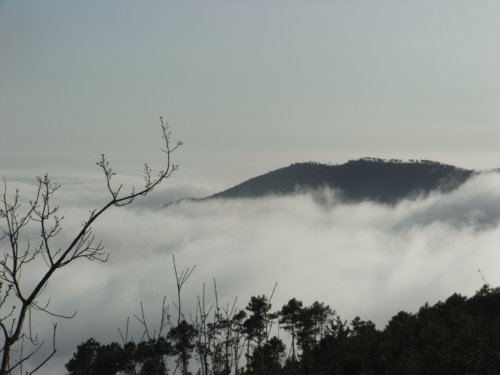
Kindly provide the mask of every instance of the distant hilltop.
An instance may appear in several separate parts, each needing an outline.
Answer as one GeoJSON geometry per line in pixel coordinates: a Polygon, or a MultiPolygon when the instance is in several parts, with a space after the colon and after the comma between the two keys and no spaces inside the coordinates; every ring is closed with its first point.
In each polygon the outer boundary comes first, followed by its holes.
{"type": "Polygon", "coordinates": [[[389,204],[394,204],[401,200],[418,196],[424,196],[434,191],[444,192],[453,190],[462,184],[472,175],[478,172],[427,160],[413,160],[405,161],[394,159],[387,160],[376,158],[363,158],[356,160],[351,160],[344,164],[332,165],[313,162],[297,163],[267,173],[250,179],[224,191],[215,194],[204,199],[227,198],[259,198],[270,195],[285,195],[324,188],[336,189],[345,201],[361,201],[366,200],[389,204]]]}

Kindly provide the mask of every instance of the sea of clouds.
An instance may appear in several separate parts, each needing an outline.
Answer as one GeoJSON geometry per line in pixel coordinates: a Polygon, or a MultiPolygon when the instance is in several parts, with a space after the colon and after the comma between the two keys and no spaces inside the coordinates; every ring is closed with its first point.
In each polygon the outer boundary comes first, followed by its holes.
{"type": "MultiPolygon", "coordinates": [[[[476,176],[454,191],[406,201],[390,206],[367,202],[348,204],[339,201],[335,192],[328,189],[288,196],[253,199],[186,201],[163,208],[163,204],[185,196],[204,197],[221,189],[203,180],[185,180],[175,175],[149,197],[139,199],[130,206],[111,209],[95,223],[94,232],[109,254],[109,260],[104,263],[79,260],[60,270],[51,281],[40,300],[41,305],[50,298],[50,309],[59,314],[78,314],[70,320],[38,315],[33,319],[39,336],[50,341],[53,321],[58,323],[57,342],[58,353],[40,374],[62,374],[77,345],[91,337],[103,343],[121,340],[117,328],[123,329],[129,316],[131,334],[140,335],[140,326],[132,317],[140,311],[140,301],[153,330],[158,323],[163,296],[171,303],[176,300],[172,258],[175,253],[178,269],[197,266],[183,289],[183,303],[187,313],[193,310],[205,282],[207,286],[207,299],[211,299],[213,280],[217,282],[220,303],[232,303],[237,297],[237,305],[243,309],[252,295],[270,294],[276,282],[278,283],[272,302],[273,308],[277,310],[293,296],[308,305],[317,300],[329,304],[345,321],[357,317],[375,322],[380,329],[400,310],[415,312],[426,302],[432,304],[456,292],[470,296],[487,281],[493,285],[500,285],[500,173],[485,173],[476,176]]],[[[60,175],[53,179],[62,184],[57,196],[65,226],[55,246],[68,244],[92,209],[105,204],[107,197],[102,175],[89,173],[76,176],[60,175]]],[[[34,192],[33,179],[6,171],[10,193],[16,186],[27,200],[34,192]]],[[[25,278],[26,286],[38,277],[43,265],[39,264],[25,278]]],[[[140,185],[139,177],[121,176],[125,186],[140,185]]],[[[25,235],[35,240],[40,229],[32,226],[25,235]]],[[[0,245],[3,253],[7,244],[3,241],[0,245]]]]}

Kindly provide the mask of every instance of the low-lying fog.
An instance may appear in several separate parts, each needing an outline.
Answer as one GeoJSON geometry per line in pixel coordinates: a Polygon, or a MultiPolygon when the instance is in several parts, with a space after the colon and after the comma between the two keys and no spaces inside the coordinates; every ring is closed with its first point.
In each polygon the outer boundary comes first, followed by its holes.
{"type": "MultiPolygon", "coordinates": [[[[494,286],[500,284],[500,173],[478,175],[454,192],[400,203],[393,207],[371,203],[347,204],[337,201],[334,191],[325,190],[308,194],[252,200],[212,200],[200,202],[185,202],[163,208],[162,204],[182,196],[205,196],[220,189],[201,181],[187,182],[175,175],[152,195],[124,208],[114,208],[95,224],[95,233],[110,254],[107,263],[80,260],[62,269],[51,281],[40,302],[50,299],[51,310],[62,315],[78,311],[72,320],[58,320],[57,355],[41,373],[60,374],[77,346],[91,337],[103,343],[121,340],[116,328],[124,328],[127,317],[139,313],[139,302],[143,301],[148,319],[153,327],[157,324],[163,295],[171,302],[176,299],[172,260],[175,253],[178,268],[197,267],[183,289],[183,303],[187,311],[193,308],[205,282],[211,295],[213,279],[217,281],[219,301],[232,302],[237,296],[239,308],[244,308],[252,295],[271,294],[274,284],[278,284],[272,303],[274,311],[294,296],[308,305],[316,300],[330,305],[344,319],[350,320],[356,316],[374,321],[380,329],[399,310],[415,311],[426,302],[434,303],[456,292],[470,296],[483,285],[483,277],[494,286]]],[[[90,174],[72,178],[54,178],[62,184],[58,197],[64,219],[61,245],[67,243],[79,229],[81,221],[106,198],[102,177],[90,174]]],[[[8,181],[10,190],[17,186],[27,199],[34,188],[28,181],[15,176],[8,181]]],[[[53,317],[38,317],[36,329],[40,336],[50,339],[53,317]]],[[[131,318],[131,330],[138,333],[138,324],[131,318]]],[[[33,226],[31,233],[35,239],[40,230],[33,226]]]]}

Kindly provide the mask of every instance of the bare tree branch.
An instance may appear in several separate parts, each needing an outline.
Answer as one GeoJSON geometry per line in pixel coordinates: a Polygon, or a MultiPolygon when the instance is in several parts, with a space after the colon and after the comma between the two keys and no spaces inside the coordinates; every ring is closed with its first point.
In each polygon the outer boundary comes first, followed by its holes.
{"type": "MultiPolygon", "coordinates": [[[[1,360],[0,375],[9,374],[37,352],[42,344],[37,341],[31,326],[31,315],[33,311],[40,312],[59,318],[72,318],[77,313],[67,316],[48,311],[48,304],[40,305],[37,301],[57,270],[81,258],[92,261],[106,262],[108,257],[101,242],[97,241],[93,233],[92,226],[100,216],[113,207],[127,206],[140,196],[146,196],[164,180],[170,177],[179,167],[171,163],[171,155],[183,142],[170,143],[171,134],[167,123],[160,116],[161,136],[164,144],[161,149],[165,156],[164,168],[155,175],[150,167],[146,164],[144,170],[144,186],[139,189],[131,187],[128,194],[123,192],[126,188],[122,185],[115,186],[112,180],[116,173],[103,153],[97,164],[103,172],[106,188],[110,194],[110,200],[100,208],[91,210],[89,215],[82,223],[81,229],[65,247],[54,247],[53,243],[62,231],[63,216],[59,215],[59,207],[53,204],[53,197],[61,185],[52,182],[47,174],[36,178],[37,188],[34,198],[30,200],[24,213],[18,189],[9,197],[7,182],[3,179],[4,190],[0,200],[0,242],[8,245],[0,247],[0,282],[5,289],[0,291],[0,341],[2,345],[0,351],[1,360]],[[39,258],[44,262],[47,268],[38,281],[34,285],[24,285],[22,274],[25,266],[39,258]],[[11,366],[11,353],[14,348],[25,335],[29,337],[35,349],[11,366]],[[23,240],[25,229],[31,225],[39,225],[40,241],[37,246],[32,246],[27,238],[23,240]],[[26,320],[28,318],[28,331],[24,333],[26,320]]],[[[55,354],[55,336],[56,330],[54,325],[54,341],[53,350],[40,365],[28,374],[33,373],[43,366],[55,354]]],[[[166,310],[164,305],[162,315],[166,310]]],[[[162,322],[161,331],[164,327],[162,322]]]]}

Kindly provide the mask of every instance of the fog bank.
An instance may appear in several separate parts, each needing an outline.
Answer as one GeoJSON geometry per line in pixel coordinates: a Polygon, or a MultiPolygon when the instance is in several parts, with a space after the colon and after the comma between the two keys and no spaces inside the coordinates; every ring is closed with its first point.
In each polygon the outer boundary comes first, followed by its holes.
{"type": "MultiPolygon", "coordinates": [[[[344,319],[351,319],[358,315],[382,328],[389,318],[400,310],[415,311],[425,302],[434,303],[456,292],[471,296],[483,283],[479,269],[490,284],[499,285],[500,201],[500,175],[484,174],[475,177],[453,192],[402,202],[393,207],[371,203],[345,204],[338,200],[335,192],[327,190],[284,197],[271,197],[263,199],[210,200],[199,202],[183,202],[164,209],[158,208],[170,197],[178,197],[182,194],[203,196],[214,188],[199,181],[193,184],[171,180],[147,203],[148,198],[136,205],[110,211],[95,224],[96,237],[101,239],[110,256],[107,263],[78,261],[61,270],[50,283],[41,302],[50,296],[52,311],[63,314],[79,311],[73,320],[59,322],[57,347],[59,351],[45,371],[52,374],[64,373],[63,364],[69,360],[77,345],[91,337],[101,342],[119,341],[117,328],[125,326],[126,318],[139,312],[139,301],[143,302],[152,325],[157,324],[163,295],[171,302],[175,300],[175,286],[171,257],[175,254],[179,268],[198,266],[182,291],[186,310],[193,309],[204,282],[210,292],[214,277],[217,282],[220,301],[232,302],[237,296],[239,308],[244,308],[252,295],[269,294],[277,281],[278,285],[272,302],[274,311],[294,296],[307,304],[318,300],[330,305],[344,319]]],[[[63,182],[59,197],[64,220],[60,243],[67,243],[80,227],[89,210],[105,200],[104,185],[96,178],[80,178],[63,182]]],[[[42,337],[50,337],[52,317],[39,317],[38,332],[42,337]]],[[[32,187],[27,183],[11,183],[29,191],[32,187]]],[[[139,327],[132,318],[132,332],[138,333],[139,327]]],[[[36,237],[37,231],[33,228],[31,236],[36,237]]]]}

